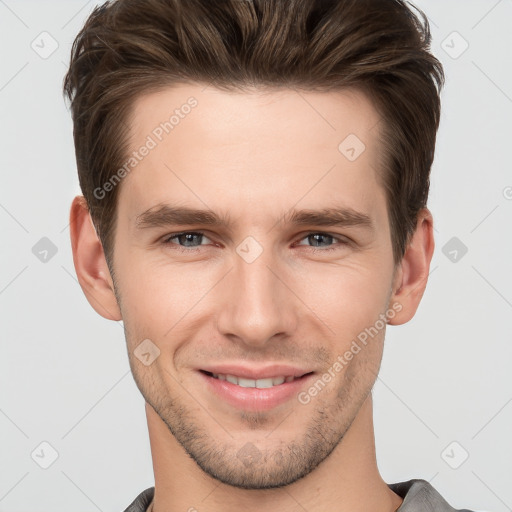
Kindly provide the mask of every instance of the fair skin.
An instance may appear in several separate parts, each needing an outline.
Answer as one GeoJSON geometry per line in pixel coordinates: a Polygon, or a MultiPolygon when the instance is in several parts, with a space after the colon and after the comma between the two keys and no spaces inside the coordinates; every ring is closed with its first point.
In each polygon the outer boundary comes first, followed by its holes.
{"type": "Polygon", "coordinates": [[[154,512],[193,510],[215,512],[277,510],[285,512],[364,511],[394,512],[403,501],[382,480],[376,463],[371,392],[382,359],[385,325],[339,370],[332,366],[359,335],[392,309],[387,325],[405,324],[414,316],[425,288],[434,247],[432,215],[426,208],[420,212],[415,233],[400,264],[394,265],[385,192],[375,176],[379,165],[379,116],[367,98],[358,91],[331,92],[263,91],[232,93],[198,85],[183,84],[137,98],[131,120],[131,151],[139,148],[154,129],[192,95],[199,104],[122,180],[119,191],[113,267],[116,275],[113,280],[82,196],[75,197],[71,209],[71,234],[74,262],[79,281],[92,307],[105,318],[124,321],[130,364],[136,382],[145,399],[155,478],[154,512]],[[163,204],[209,210],[221,217],[229,214],[228,225],[198,223],[137,225],[136,217],[163,204]],[[317,210],[333,207],[349,208],[367,216],[371,222],[329,226],[318,220],[298,225],[290,223],[290,211],[317,210]],[[204,373],[208,368],[215,373],[250,373],[255,379],[264,376],[307,375],[266,389],[246,388],[204,373]],[[367,148],[352,162],[337,149],[348,134],[355,134],[367,148]],[[133,351],[147,338],[160,352],[151,364],[142,364],[133,351]],[[318,392],[308,392],[331,369],[331,379],[318,392]],[[279,399],[277,388],[293,390],[279,399]],[[247,251],[256,258],[249,262],[244,256],[247,251]],[[297,397],[309,393],[307,403],[297,397]],[[186,231],[190,235],[170,237],[186,231]]]}

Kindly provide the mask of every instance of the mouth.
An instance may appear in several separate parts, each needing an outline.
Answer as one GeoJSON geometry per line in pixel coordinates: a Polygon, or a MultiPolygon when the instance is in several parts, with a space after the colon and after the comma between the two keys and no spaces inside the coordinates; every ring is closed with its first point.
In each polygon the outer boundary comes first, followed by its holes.
{"type": "Polygon", "coordinates": [[[229,374],[215,373],[203,370],[199,370],[208,376],[222,381],[226,381],[232,384],[245,388],[251,388],[266,389],[281,385],[284,383],[289,383],[302,378],[313,373],[312,371],[299,376],[289,375],[283,375],[265,378],[256,379],[252,379],[229,374]]]}
{"type": "Polygon", "coordinates": [[[282,404],[289,403],[306,386],[313,377],[316,372],[302,372],[298,371],[286,372],[277,372],[273,375],[268,373],[263,377],[254,374],[253,379],[246,375],[238,375],[234,373],[219,373],[202,369],[197,372],[205,384],[207,392],[215,397],[215,403],[219,398],[224,402],[235,408],[250,411],[263,411],[272,409],[282,404]]]}

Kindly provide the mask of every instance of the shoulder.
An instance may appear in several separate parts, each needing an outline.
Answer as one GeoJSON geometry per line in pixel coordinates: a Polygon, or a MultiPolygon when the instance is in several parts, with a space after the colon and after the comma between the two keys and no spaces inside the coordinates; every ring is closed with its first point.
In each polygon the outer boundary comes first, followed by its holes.
{"type": "Polygon", "coordinates": [[[456,509],[451,506],[430,483],[422,479],[411,479],[411,480],[391,484],[387,484],[390,489],[405,500],[396,512],[478,512],[467,509],[456,509]]]}
{"type": "Polygon", "coordinates": [[[153,498],[154,494],[154,487],[150,487],[140,493],[130,505],[126,508],[124,512],[146,512],[147,509],[153,498]]]}

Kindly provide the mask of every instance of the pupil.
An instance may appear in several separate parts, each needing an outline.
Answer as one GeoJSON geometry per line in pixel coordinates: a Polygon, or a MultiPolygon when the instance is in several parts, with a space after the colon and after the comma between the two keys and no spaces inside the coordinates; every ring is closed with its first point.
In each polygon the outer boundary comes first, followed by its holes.
{"type": "Polygon", "coordinates": [[[320,237],[320,243],[322,237],[333,238],[328,235],[320,234],[313,234],[315,235],[311,235],[311,236],[314,240],[318,242],[318,237],[320,237]]]}
{"type": "Polygon", "coordinates": [[[188,243],[193,241],[193,237],[197,237],[199,235],[193,234],[186,234],[184,235],[185,239],[185,245],[192,245],[188,243]]]}

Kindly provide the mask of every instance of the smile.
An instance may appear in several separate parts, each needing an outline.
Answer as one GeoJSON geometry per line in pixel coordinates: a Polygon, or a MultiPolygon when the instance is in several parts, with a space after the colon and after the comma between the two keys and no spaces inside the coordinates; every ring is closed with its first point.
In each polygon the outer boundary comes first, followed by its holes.
{"type": "MultiPolygon", "coordinates": [[[[212,393],[216,400],[220,399],[236,409],[241,409],[249,411],[260,411],[269,410],[286,403],[294,403],[294,399],[297,395],[314,377],[314,372],[305,373],[297,371],[295,375],[278,374],[277,370],[274,375],[268,370],[263,378],[251,378],[246,370],[246,375],[241,376],[231,373],[219,373],[200,369],[197,373],[206,385],[207,392],[212,393]]],[[[258,377],[255,371],[251,377],[258,377]]]]}
{"type": "Polygon", "coordinates": [[[258,389],[269,388],[280,385],[286,382],[291,382],[296,378],[293,376],[281,376],[259,379],[250,379],[228,374],[219,374],[207,372],[208,373],[215,378],[220,380],[229,382],[236,385],[246,388],[260,388],[258,389]]]}

